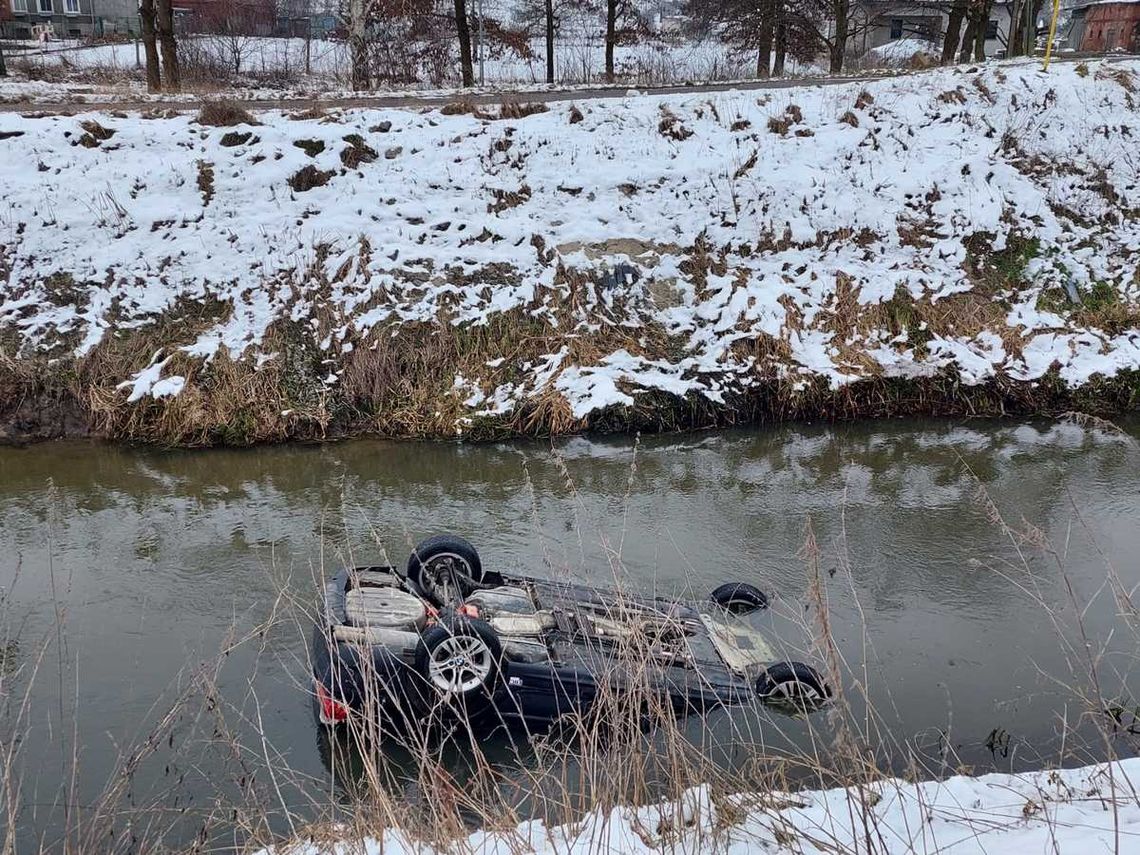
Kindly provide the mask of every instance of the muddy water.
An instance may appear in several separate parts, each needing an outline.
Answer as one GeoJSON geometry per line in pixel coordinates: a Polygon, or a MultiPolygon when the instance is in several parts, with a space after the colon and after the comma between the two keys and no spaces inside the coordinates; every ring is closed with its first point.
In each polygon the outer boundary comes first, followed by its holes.
{"type": "Polygon", "coordinates": [[[2,749],[14,751],[21,790],[3,797],[17,805],[21,846],[52,846],[93,815],[110,780],[124,782],[113,804],[136,834],[164,834],[171,845],[186,843],[206,816],[250,785],[304,814],[307,802],[327,803],[331,786],[307,695],[305,615],[317,578],[339,562],[403,561],[410,543],[428,533],[452,529],[477,541],[486,563],[505,569],[606,581],[616,575],[641,588],[701,595],[723,580],[750,580],[775,595],[775,609],[759,621],[792,649],[808,645],[799,617],[805,613],[807,580],[802,552],[809,522],[856,713],[866,690],[878,715],[884,762],[899,764],[909,749],[933,765],[1017,768],[1045,760],[1075,762],[1104,751],[1103,743],[1062,755],[1061,721],[1080,712],[1068,688],[1078,656],[1066,656],[1057,636],[1078,637],[1070,599],[1089,604],[1082,619],[1094,646],[1108,638],[1107,653],[1097,663],[1102,692],[1129,705],[1140,679],[1134,672],[1137,645],[1104,584],[1111,566],[1126,590],[1140,583],[1140,422],[1124,424],[1132,439],[1056,424],[894,422],[889,424],[740,431],[642,439],[570,440],[548,445],[458,446],[357,441],[340,445],[165,453],[80,443],[0,450],[0,633],[7,641],[0,692],[2,749]],[[980,493],[1012,523],[1031,522],[1056,549],[1055,558],[1002,528],[980,493]],[[265,780],[265,760],[293,771],[280,783],[265,780]],[[137,765],[129,758],[155,734],[137,765]]]}

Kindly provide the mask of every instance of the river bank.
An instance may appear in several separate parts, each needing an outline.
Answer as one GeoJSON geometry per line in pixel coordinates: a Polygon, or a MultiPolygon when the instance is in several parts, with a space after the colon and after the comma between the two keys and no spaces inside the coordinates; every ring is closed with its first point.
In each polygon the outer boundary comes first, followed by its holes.
{"type": "Polygon", "coordinates": [[[875,852],[885,855],[985,855],[996,851],[1015,853],[1051,851],[1063,855],[1131,851],[1140,845],[1140,759],[1015,775],[955,776],[943,781],[910,782],[889,778],[858,786],[820,791],[770,792],[713,797],[708,788],[693,788],[671,803],[592,812],[573,825],[549,828],[540,822],[528,822],[510,831],[480,832],[438,848],[396,828],[379,837],[349,838],[333,843],[326,828],[319,843],[300,841],[263,850],[256,855],[436,855],[468,852],[475,853],[586,855],[597,852],[645,855],[670,852],[707,851],[743,855],[758,852],[780,855],[875,852]]]}
{"type": "Polygon", "coordinates": [[[84,435],[176,445],[234,444],[356,435],[490,438],[628,429],[661,430],[763,421],[933,414],[978,415],[1130,411],[1140,399],[1140,179],[1131,141],[1140,135],[1136,62],[1058,65],[1046,76],[1032,63],[991,64],[847,85],[530,105],[511,102],[494,109],[458,102],[433,111],[342,109],[298,114],[206,110],[200,115],[0,116],[5,216],[0,219],[0,433],[10,441],[84,435]]]}

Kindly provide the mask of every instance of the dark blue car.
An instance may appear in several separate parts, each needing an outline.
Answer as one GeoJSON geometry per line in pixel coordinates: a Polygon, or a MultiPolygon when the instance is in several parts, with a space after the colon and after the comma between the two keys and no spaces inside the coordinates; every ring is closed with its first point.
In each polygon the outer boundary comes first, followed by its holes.
{"type": "Polygon", "coordinates": [[[585,713],[602,693],[641,692],[665,700],[680,713],[759,699],[810,712],[826,703],[832,692],[819,673],[807,664],[777,661],[765,637],[730,615],[766,607],[768,599],[752,585],[731,582],[713,591],[707,608],[659,598],[640,597],[579,585],[485,571],[474,547],[461,537],[442,535],[425,540],[413,552],[403,573],[383,565],[340,570],[325,586],[312,648],[313,676],[320,720],[329,726],[353,721],[355,715],[390,726],[428,726],[460,713],[485,724],[520,720],[530,726],[547,725],[568,712],[585,713]]]}

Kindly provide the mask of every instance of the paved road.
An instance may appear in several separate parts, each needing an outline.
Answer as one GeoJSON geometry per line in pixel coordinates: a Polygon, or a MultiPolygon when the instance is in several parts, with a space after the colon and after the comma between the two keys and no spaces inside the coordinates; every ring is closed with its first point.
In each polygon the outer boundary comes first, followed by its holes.
{"type": "MultiPolygon", "coordinates": [[[[461,100],[479,104],[499,104],[506,98],[527,102],[549,103],[585,99],[623,98],[632,90],[628,85],[534,91],[504,91],[470,93],[454,92],[442,95],[397,94],[321,99],[241,99],[238,103],[250,111],[282,110],[297,111],[327,108],[409,108],[438,107],[461,100]]],[[[655,95],[714,93],[735,90],[741,91],[776,90],[809,86],[829,86],[878,80],[923,72],[902,71],[886,72],[880,70],[872,73],[838,76],[800,77],[659,87],[639,87],[636,91],[642,94],[655,95]]],[[[202,101],[170,101],[160,100],[69,103],[28,102],[0,104],[0,112],[29,112],[71,115],[84,112],[116,110],[130,112],[160,111],[197,112],[202,101]]],[[[1069,54],[1054,61],[1058,63],[1073,62],[1089,57],[1069,54]]],[[[1139,58],[1134,55],[1116,55],[1104,58],[1112,62],[1139,58]]]]}

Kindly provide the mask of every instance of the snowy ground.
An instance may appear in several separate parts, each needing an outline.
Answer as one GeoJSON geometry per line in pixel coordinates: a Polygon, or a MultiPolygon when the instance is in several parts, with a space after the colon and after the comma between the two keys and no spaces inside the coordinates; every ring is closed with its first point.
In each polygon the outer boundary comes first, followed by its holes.
{"type": "MultiPolygon", "coordinates": [[[[208,62],[235,83],[247,78],[249,87],[264,86],[267,79],[287,80],[299,85],[329,89],[345,86],[350,77],[350,59],[345,42],[283,38],[200,36],[182,41],[184,62],[208,62]]],[[[641,85],[662,85],[704,81],[745,79],[755,74],[755,59],[750,55],[742,55],[716,40],[697,41],[649,38],[637,44],[616,47],[615,71],[623,83],[641,85]]],[[[106,74],[139,72],[144,57],[133,42],[78,47],[54,47],[26,52],[12,62],[15,66],[49,70],[99,71],[106,74]]],[[[604,68],[604,42],[599,33],[582,32],[556,42],[556,81],[560,84],[587,84],[602,81],[604,68]]],[[[531,42],[528,56],[498,44],[489,47],[483,66],[486,85],[530,85],[545,82],[545,49],[542,40],[531,42]]],[[[789,61],[788,74],[817,73],[821,68],[789,61]]],[[[452,62],[451,78],[436,82],[436,86],[457,82],[458,65],[452,62]]],[[[431,85],[426,69],[421,82],[416,88],[431,85]]]]}
{"type": "MultiPolygon", "coordinates": [[[[512,832],[476,833],[445,851],[491,855],[529,852],[568,855],[603,852],[623,853],[698,852],[853,855],[870,851],[884,855],[992,855],[999,853],[1053,853],[1057,855],[1140,852],[1140,759],[1075,769],[1016,775],[995,774],[915,784],[890,779],[859,789],[741,795],[715,800],[703,789],[689,791],[674,804],[591,814],[577,824],[549,829],[539,823],[523,824],[512,832]]],[[[381,838],[335,844],[298,843],[264,851],[261,855],[431,854],[439,850],[418,843],[399,831],[387,831],[381,838]]]]}
{"type": "MultiPolygon", "coordinates": [[[[371,93],[355,93],[349,88],[350,72],[346,46],[340,42],[314,40],[309,48],[310,72],[306,72],[306,45],[303,39],[248,38],[232,41],[217,37],[200,37],[183,45],[183,57],[209,61],[210,77],[205,83],[192,67],[184,93],[148,96],[133,42],[29,52],[11,61],[13,75],[0,81],[0,103],[117,103],[155,100],[189,102],[205,97],[247,100],[341,99],[366,94],[424,97],[460,93],[457,63],[444,79],[432,84],[426,74],[420,82],[400,85],[379,84],[371,93]]],[[[616,58],[617,85],[623,88],[750,80],[756,75],[753,59],[739,56],[720,43],[649,40],[636,45],[618,46],[616,58]]],[[[497,45],[484,61],[484,83],[469,91],[493,93],[562,90],[604,86],[604,44],[596,38],[560,41],[556,56],[556,84],[546,84],[543,43],[535,42],[527,56],[497,45]]],[[[788,60],[785,76],[823,76],[825,68],[788,60]]]]}
{"type": "Polygon", "coordinates": [[[938,58],[941,54],[941,48],[939,44],[916,38],[902,38],[870,49],[867,54],[867,58],[891,67],[903,67],[914,58],[916,54],[924,54],[938,58]]]}
{"type": "Polygon", "coordinates": [[[980,71],[944,70],[880,82],[774,92],[640,97],[556,105],[547,113],[506,120],[399,110],[346,110],[324,119],[263,113],[259,126],[204,128],[191,118],[1,116],[0,210],[1,329],[17,335],[25,352],[63,347],[78,357],[187,303],[220,304],[216,322],[175,335],[160,352],[123,369],[124,397],[179,394],[221,350],[260,366],[279,356],[267,334],[275,323],[302,327],[326,356],[325,387],[335,388],[346,355],[415,322],[477,328],[503,314],[545,325],[544,349],[457,367],[450,393],[468,417],[507,415],[525,401],[554,392],[577,420],[652,388],[721,402],[725,394],[768,382],[848,384],[866,377],[926,377],[953,368],[967,385],[996,377],[1033,382],[1055,367],[1070,386],[1140,366],[1140,333],[1131,322],[1140,293],[1140,173],[1136,62],[1056,66],[1047,76],[1030,62],[984,66],[980,71]],[[988,255],[1027,245],[1012,284],[993,285],[988,255]],[[1102,325],[1093,309],[1107,306],[1124,322],[1102,325]]]}

